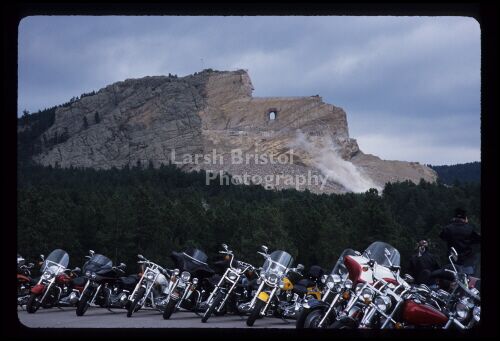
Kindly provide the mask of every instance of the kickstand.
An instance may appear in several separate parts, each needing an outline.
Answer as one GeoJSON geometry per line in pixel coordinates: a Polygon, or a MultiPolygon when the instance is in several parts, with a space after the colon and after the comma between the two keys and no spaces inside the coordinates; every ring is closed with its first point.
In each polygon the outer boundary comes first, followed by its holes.
{"type": "Polygon", "coordinates": [[[64,310],[61,306],[57,305],[57,308],[61,310],[64,310]]]}
{"type": "Polygon", "coordinates": [[[115,313],[113,310],[112,311],[110,307],[107,307],[107,310],[113,313],[115,313]]]}

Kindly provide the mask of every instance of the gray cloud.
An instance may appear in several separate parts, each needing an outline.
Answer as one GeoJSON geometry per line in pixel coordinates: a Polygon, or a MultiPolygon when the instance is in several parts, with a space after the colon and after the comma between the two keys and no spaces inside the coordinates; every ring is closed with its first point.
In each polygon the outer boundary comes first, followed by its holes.
{"type": "Polygon", "coordinates": [[[208,67],[221,70],[244,68],[249,70],[255,89],[254,96],[321,95],[325,101],[344,108],[348,114],[351,135],[357,139],[362,149],[383,157],[441,164],[479,160],[480,154],[480,27],[474,19],[463,17],[185,17],[81,17],[36,16],[23,19],[19,28],[19,113],[24,109],[33,111],[65,102],[70,98],[124,79],[171,73],[183,76],[208,67]]]}

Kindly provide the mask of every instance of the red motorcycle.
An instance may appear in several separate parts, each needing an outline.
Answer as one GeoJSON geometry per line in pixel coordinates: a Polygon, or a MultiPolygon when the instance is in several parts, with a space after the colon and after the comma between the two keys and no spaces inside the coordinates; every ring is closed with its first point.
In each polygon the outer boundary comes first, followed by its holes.
{"type": "Polygon", "coordinates": [[[77,278],[80,271],[79,267],[72,270],[67,269],[69,261],[69,255],[64,250],[56,249],[50,253],[43,263],[41,269],[42,274],[38,283],[31,288],[31,293],[27,303],[26,309],[28,313],[35,313],[41,307],[48,308],[63,305],[70,306],[76,304],[83,289],[83,285],[73,285],[73,279],[77,278]]]}
{"type": "Polygon", "coordinates": [[[31,270],[34,266],[34,264],[30,263],[26,265],[26,261],[23,257],[18,254],[17,257],[17,297],[18,297],[17,301],[19,306],[24,306],[27,302],[29,298],[30,294],[30,290],[34,282],[31,276],[31,270]]]}

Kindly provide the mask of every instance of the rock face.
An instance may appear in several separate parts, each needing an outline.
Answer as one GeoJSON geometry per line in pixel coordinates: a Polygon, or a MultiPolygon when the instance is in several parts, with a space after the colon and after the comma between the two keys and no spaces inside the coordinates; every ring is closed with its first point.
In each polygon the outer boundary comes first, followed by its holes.
{"type": "Polygon", "coordinates": [[[272,188],[294,187],[319,192],[343,192],[351,190],[348,182],[343,181],[342,172],[347,171],[347,177],[362,177],[368,187],[381,187],[387,182],[406,180],[417,182],[422,179],[435,182],[437,174],[428,167],[415,163],[382,160],[375,156],[363,154],[354,139],[349,137],[346,114],[343,109],[323,102],[320,96],[252,98],[253,87],[248,73],[243,70],[228,72],[205,70],[185,77],[161,76],[130,79],[107,86],[93,95],[84,97],[68,106],[57,108],[54,124],[41,135],[42,152],[34,156],[35,161],[44,165],[103,168],[152,163],[156,166],[173,162],[186,169],[223,170],[233,175],[244,174],[265,176],[270,175],[332,175],[322,188],[317,184],[275,183],[268,186],[272,188]],[[282,163],[260,162],[255,158],[250,158],[248,163],[234,164],[232,157],[236,149],[243,156],[265,156],[287,161],[282,163]],[[181,162],[184,156],[217,155],[209,162],[181,162]]]}

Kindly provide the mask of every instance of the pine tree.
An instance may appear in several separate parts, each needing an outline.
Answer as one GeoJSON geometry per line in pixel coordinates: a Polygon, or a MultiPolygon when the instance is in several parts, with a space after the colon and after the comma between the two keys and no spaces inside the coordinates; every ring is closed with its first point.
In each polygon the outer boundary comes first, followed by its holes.
{"type": "Polygon", "coordinates": [[[88,127],[88,122],[86,116],[84,116],[83,119],[83,125],[84,129],[87,129],[88,127]]]}
{"type": "Polygon", "coordinates": [[[100,119],[99,114],[96,110],[95,115],[94,119],[95,117],[95,122],[96,124],[100,122],[100,119]]]}

